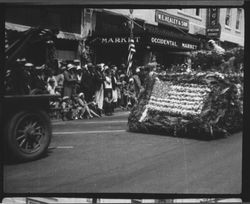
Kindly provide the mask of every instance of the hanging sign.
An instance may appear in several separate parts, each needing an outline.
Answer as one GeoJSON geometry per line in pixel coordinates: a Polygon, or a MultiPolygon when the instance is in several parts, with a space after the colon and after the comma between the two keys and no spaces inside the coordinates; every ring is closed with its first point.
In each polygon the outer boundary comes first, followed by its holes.
{"type": "Polygon", "coordinates": [[[207,10],[208,14],[208,18],[206,32],[207,37],[212,38],[219,38],[221,33],[221,27],[219,23],[219,9],[217,8],[210,8],[207,10]]]}
{"type": "Polygon", "coordinates": [[[159,10],[156,10],[155,13],[155,21],[162,24],[173,26],[180,28],[180,29],[189,30],[189,20],[184,18],[178,17],[167,13],[159,10]]]}
{"type": "Polygon", "coordinates": [[[207,10],[208,14],[208,25],[206,25],[212,27],[218,25],[219,21],[219,9],[217,8],[210,8],[207,10]]]}

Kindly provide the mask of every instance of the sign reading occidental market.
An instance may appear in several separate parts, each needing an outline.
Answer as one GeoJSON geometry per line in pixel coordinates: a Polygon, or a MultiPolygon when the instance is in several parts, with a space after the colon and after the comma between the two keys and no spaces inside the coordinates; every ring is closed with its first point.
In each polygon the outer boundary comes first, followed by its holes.
{"type": "Polygon", "coordinates": [[[182,29],[189,30],[189,20],[184,18],[178,17],[167,13],[159,10],[156,10],[155,13],[155,21],[159,23],[173,26],[178,27],[182,29]]]}
{"type": "Polygon", "coordinates": [[[150,39],[150,43],[154,45],[166,46],[169,47],[185,49],[191,50],[195,50],[199,47],[195,44],[194,44],[187,42],[178,41],[170,39],[164,38],[155,37],[151,37],[150,39]]]}

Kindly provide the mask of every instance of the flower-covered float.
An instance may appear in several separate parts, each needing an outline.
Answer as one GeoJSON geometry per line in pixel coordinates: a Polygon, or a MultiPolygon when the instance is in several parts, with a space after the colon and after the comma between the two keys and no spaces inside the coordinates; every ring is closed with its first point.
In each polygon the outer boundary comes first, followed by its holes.
{"type": "MultiPolygon", "coordinates": [[[[184,72],[160,73],[156,73],[148,77],[145,89],[140,96],[137,103],[132,109],[128,119],[128,126],[129,130],[134,132],[155,133],[176,136],[192,136],[202,138],[213,137],[228,135],[233,132],[241,130],[243,121],[243,73],[239,71],[237,72],[233,71],[221,72],[208,70],[200,71],[184,72]]],[[[224,67],[226,65],[221,62],[220,66],[224,67]]]]}

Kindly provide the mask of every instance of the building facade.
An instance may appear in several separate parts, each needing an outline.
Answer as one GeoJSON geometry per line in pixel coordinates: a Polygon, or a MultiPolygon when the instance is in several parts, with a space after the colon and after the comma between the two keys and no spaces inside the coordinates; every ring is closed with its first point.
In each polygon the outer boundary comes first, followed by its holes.
{"type": "MultiPolygon", "coordinates": [[[[240,46],[244,46],[244,9],[240,8],[216,8],[216,25],[219,25],[219,33],[214,33],[211,36],[207,35],[207,30],[210,25],[209,15],[211,14],[211,8],[159,9],[94,9],[79,7],[32,7],[10,7],[6,9],[5,20],[6,18],[6,31],[16,37],[20,31],[25,31],[31,27],[40,26],[45,28],[58,29],[59,31],[56,42],[56,55],[59,60],[71,60],[80,57],[85,50],[85,45],[88,45],[94,53],[92,57],[93,62],[119,65],[127,63],[128,48],[128,44],[130,36],[130,18],[132,17],[134,21],[133,28],[133,37],[135,42],[136,52],[134,55],[135,64],[144,65],[152,61],[156,61],[167,66],[171,64],[179,64],[184,63],[189,52],[194,50],[207,48],[207,43],[210,38],[214,39],[225,49],[240,46]]],[[[33,48],[39,50],[39,48],[33,48]]]]}
{"type": "Polygon", "coordinates": [[[220,10],[220,17],[219,19],[221,27],[221,32],[220,41],[222,42],[222,46],[228,48],[236,46],[244,46],[245,28],[244,8],[223,8],[221,9],[220,10]]]}
{"type": "Polygon", "coordinates": [[[126,59],[129,36],[129,20],[131,15],[134,20],[134,38],[137,51],[134,56],[135,61],[140,65],[144,65],[155,58],[158,63],[167,65],[172,64],[179,64],[185,62],[186,57],[188,52],[199,49],[207,49],[207,43],[210,39],[214,39],[219,44],[226,49],[239,46],[244,46],[244,10],[240,8],[216,8],[218,13],[216,17],[220,27],[218,36],[208,35],[208,32],[210,8],[187,8],[183,9],[133,9],[132,16],[129,9],[94,9],[91,29],[93,34],[93,41],[96,42],[95,49],[96,56],[95,60],[99,62],[119,64],[120,63],[126,63],[126,59]]]}
{"type": "MultiPolygon", "coordinates": [[[[10,7],[6,8],[5,17],[5,27],[10,43],[21,37],[22,33],[32,27],[38,27],[58,30],[59,32],[55,41],[56,49],[56,59],[71,60],[79,57],[79,46],[85,34],[82,30],[83,21],[82,10],[81,8],[50,7],[38,6],[21,7],[15,6],[17,7],[10,7]]],[[[31,58],[30,61],[36,64],[40,63],[39,59],[39,55],[44,55],[43,46],[38,44],[33,46],[30,50],[26,50],[27,54],[31,58]]]]}
{"type": "Polygon", "coordinates": [[[200,40],[196,36],[205,34],[205,27],[194,22],[199,18],[191,20],[187,19],[183,11],[179,11],[181,15],[176,15],[176,10],[170,9],[165,10],[159,9],[134,9],[132,12],[128,9],[100,9],[94,11],[95,21],[92,28],[93,32],[93,41],[97,42],[94,49],[97,54],[96,62],[101,62],[119,64],[126,63],[128,42],[130,37],[130,32],[129,28],[131,14],[134,21],[133,30],[133,37],[135,42],[136,50],[134,57],[135,63],[139,65],[144,65],[153,60],[156,60],[159,64],[169,65],[175,63],[182,63],[186,57],[188,52],[199,49],[201,45],[200,40]],[[116,60],[112,60],[113,57],[116,60]]]}

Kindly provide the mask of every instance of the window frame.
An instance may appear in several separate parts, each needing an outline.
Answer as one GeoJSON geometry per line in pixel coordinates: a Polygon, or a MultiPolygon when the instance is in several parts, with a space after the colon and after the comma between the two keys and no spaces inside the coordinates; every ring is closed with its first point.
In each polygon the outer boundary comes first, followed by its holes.
{"type": "Polygon", "coordinates": [[[229,28],[231,28],[232,20],[232,9],[230,8],[226,8],[225,21],[225,26],[229,28]],[[228,16],[228,21],[229,21],[227,25],[227,18],[228,16]],[[229,14],[228,12],[229,10],[229,14]]]}
{"type": "Polygon", "coordinates": [[[241,27],[242,13],[242,9],[241,8],[237,8],[236,21],[235,27],[236,31],[240,31],[241,27]],[[238,29],[237,27],[238,24],[238,29]]]}

